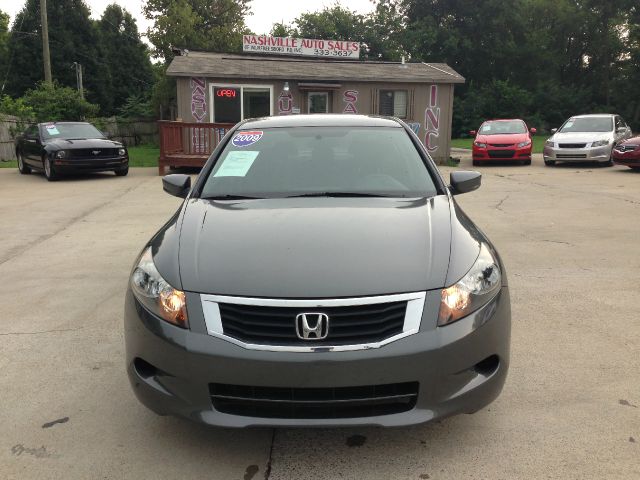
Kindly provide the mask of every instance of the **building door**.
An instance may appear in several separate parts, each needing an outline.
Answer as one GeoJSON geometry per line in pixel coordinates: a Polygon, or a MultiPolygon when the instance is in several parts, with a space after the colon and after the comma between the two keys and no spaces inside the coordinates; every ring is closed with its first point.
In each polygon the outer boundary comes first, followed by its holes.
{"type": "Polygon", "coordinates": [[[315,113],[329,113],[329,92],[308,92],[308,113],[312,114],[315,113]]]}

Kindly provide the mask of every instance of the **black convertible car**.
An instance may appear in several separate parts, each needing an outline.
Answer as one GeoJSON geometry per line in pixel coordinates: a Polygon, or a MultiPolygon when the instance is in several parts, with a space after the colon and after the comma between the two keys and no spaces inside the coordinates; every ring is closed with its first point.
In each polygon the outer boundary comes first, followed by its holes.
{"type": "Polygon", "coordinates": [[[54,180],[64,173],[114,171],[116,175],[121,176],[127,175],[129,166],[128,152],[123,144],[109,139],[92,124],[85,122],[48,122],[30,126],[16,141],[16,151],[19,171],[23,174],[29,174],[33,169],[42,170],[49,181],[54,180]]]}

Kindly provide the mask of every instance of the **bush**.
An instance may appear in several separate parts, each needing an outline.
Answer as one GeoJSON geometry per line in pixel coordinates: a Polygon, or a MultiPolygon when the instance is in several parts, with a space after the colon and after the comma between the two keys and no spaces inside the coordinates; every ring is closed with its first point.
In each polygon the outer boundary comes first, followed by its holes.
{"type": "Polygon", "coordinates": [[[56,83],[49,84],[45,82],[41,82],[38,87],[27,91],[23,98],[24,104],[32,109],[36,121],[40,122],[53,121],[79,121],[91,116],[96,116],[99,110],[99,106],[91,103],[81,98],[78,92],[74,88],[60,86],[56,83]]]}

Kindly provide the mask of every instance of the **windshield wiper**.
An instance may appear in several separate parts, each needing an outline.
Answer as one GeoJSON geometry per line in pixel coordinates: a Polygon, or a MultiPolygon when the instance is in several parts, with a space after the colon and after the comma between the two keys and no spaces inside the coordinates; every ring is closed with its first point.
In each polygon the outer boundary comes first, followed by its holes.
{"type": "Polygon", "coordinates": [[[264,197],[249,196],[241,195],[236,195],[229,194],[225,195],[217,195],[204,197],[200,197],[201,199],[206,200],[244,200],[263,199],[264,197]]]}
{"type": "Polygon", "coordinates": [[[287,198],[310,197],[396,197],[396,195],[387,195],[375,193],[359,192],[339,192],[328,191],[324,192],[313,192],[293,195],[287,196],[287,198]]]}

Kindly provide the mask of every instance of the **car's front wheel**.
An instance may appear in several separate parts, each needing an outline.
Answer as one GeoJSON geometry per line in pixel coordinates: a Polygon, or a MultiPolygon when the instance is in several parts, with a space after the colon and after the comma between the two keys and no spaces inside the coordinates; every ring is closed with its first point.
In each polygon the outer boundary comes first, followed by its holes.
{"type": "Polygon", "coordinates": [[[22,152],[17,152],[17,159],[18,169],[21,174],[30,174],[32,170],[31,169],[30,167],[25,164],[24,159],[22,152]]]}
{"type": "Polygon", "coordinates": [[[43,160],[44,168],[44,172],[45,176],[48,181],[54,181],[57,179],[57,175],[54,169],[52,160],[50,158],[44,157],[43,160]]]}
{"type": "Polygon", "coordinates": [[[482,163],[480,161],[476,160],[472,160],[472,165],[474,166],[478,166],[482,163]]]}
{"type": "Polygon", "coordinates": [[[118,176],[125,176],[128,174],[129,168],[130,167],[127,167],[123,168],[114,170],[115,175],[118,176]]]}
{"type": "Polygon", "coordinates": [[[551,166],[555,165],[556,162],[553,160],[544,160],[545,167],[546,166],[551,166]]]}

